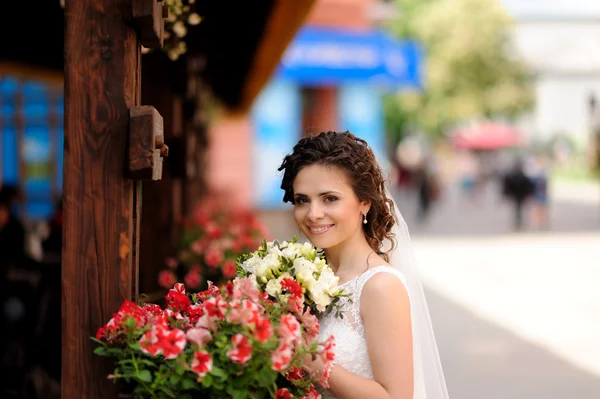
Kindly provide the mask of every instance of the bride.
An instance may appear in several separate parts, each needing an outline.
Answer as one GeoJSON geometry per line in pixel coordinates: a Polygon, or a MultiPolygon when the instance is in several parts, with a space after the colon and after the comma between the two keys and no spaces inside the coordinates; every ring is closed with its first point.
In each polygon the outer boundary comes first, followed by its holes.
{"type": "Polygon", "coordinates": [[[405,222],[386,189],[381,169],[366,142],[350,133],[325,132],[316,136],[304,138],[298,142],[291,153],[285,157],[279,170],[284,171],[281,187],[284,191],[284,201],[294,204],[293,215],[300,229],[315,246],[324,249],[328,261],[346,292],[351,294],[351,299],[342,304],[343,319],[331,314],[320,320],[322,337],[334,335],[336,342],[336,361],[327,370],[318,359],[306,362],[305,371],[314,375],[325,375],[328,390],[322,389],[323,397],[345,399],[385,398],[408,399],[447,399],[448,395],[424,294],[413,256],[410,238],[405,222]]]}

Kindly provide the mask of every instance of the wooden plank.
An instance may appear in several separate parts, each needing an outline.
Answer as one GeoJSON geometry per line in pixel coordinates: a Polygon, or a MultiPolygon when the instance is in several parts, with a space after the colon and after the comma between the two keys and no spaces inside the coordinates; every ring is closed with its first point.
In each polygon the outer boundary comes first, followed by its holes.
{"type": "Polygon", "coordinates": [[[140,103],[140,47],[134,30],[127,22],[131,20],[131,0],[88,0],[66,2],[65,13],[65,138],[64,165],[64,216],[62,286],[62,323],[63,327],[62,358],[62,399],[112,398],[116,397],[114,384],[106,377],[112,370],[110,361],[93,355],[94,345],[90,339],[101,325],[107,322],[125,299],[136,299],[138,271],[140,198],[140,184],[124,177],[129,121],[129,108],[140,103]]]}

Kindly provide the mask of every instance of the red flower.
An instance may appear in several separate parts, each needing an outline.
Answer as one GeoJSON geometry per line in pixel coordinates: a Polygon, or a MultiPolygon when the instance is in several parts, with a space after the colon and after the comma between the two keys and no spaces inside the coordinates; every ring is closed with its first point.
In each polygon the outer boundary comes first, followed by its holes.
{"type": "Polygon", "coordinates": [[[191,303],[190,299],[183,293],[179,292],[175,290],[170,290],[165,299],[169,308],[174,311],[178,312],[185,311],[190,307],[191,303]]]}
{"type": "Polygon", "coordinates": [[[164,270],[160,272],[158,280],[160,286],[164,288],[169,288],[173,286],[173,284],[175,284],[177,280],[175,275],[172,271],[168,270],[164,270]]]}
{"type": "Polygon", "coordinates": [[[252,347],[247,337],[241,334],[235,334],[232,339],[233,346],[227,353],[228,358],[234,362],[240,364],[244,364],[250,360],[252,356],[252,347]]]}
{"type": "Polygon", "coordinates": [[[158,344],[163,355],[167,359],[174,359],[180,355],[185,347],[187,341],[184,332],[178,329],[171,330],[164,330],[163,334],[159,336],[159,340],[158,344]]]}
{"type": "Polygon", "coordinates": [[[287,388],[281,388],[277,390],[275,395],[275,399],[289,399],[293,398],[293,397],[287,388]]]}
{"type": "Polygon", "coordinates": [[[193,267],[185,276],[184,279],[185,284],[193,289],[195,289],[199,287],[202,281],[202,278],[199,269],[193,267]]]}
{"type": "Polygon", "coordinates": [[[224,258],[223,252],[214,248],[211,248],[206,251],[205,257],[205,261],[208,266],[213,267],[219,267],[222,262],[223,262],[224,258]]]}
{"type": "Polygon", "coordinates": [[[294,381],[301,380],[304,376],[304,371],[299,367],[291,367],[286,373],[286,378],[290,381],[294,381]]]}
{"type": "Polygon", "coordinates": [[[255,330],[255,339],[262,343],[266,343],[271,337],[273,333],[270,321],[268,318],[259,318],[256,323],[255,330]]]}
{"type": "Polygon", "coordinates": [[[230,279],[236,276],[237,268],[237,266],[234,261],[230,260],[225,261],[225,262],[222,267],[222,272],[224,277],[230,279]]]}
{"type": "Polygon", "coordinates": [[[183,331],[176,329],[171,330],[161,325],[155,325],[152,329],[142,336],[140,340],[140,346],[143,352],[155,356],[162,353],[166,359],[173,359],[180,355],[185,347],[187,342],[183,331]]]}
{"type": "Polygon", "coordinates": [[[311,383],[309,392],[304,396],[300,399],[320,399],[321,397],[321,396],[316,390],[314,386],[311,383]]]}
{"type": "Polygon", "coordinates": [[[220,298],[213,297],[208,299],[204,302],[204,306],[207,316],[211,318],[215,318],[221,320],[225,318],[225,313],[227,309],[228,304],[220,298]]]}
{"type": "Polygon", "coordinates": [[[290,278],[286,278],[282,279],[281,284],[282,289],[287,291],[287,293],[290,293],[291,297],[296,298],[301,298],[303,297],[303,293],[302,288],[294,279],[290,278]]]}
{"type": "Polygon", "coordinates": [[[199,377],[204,377],[207,373],[211,371],[213,367],[213,363],[212,358],[209,353],[202,351],[194,351],[194,357],[191,363],[192,372],[193,371],[197,373],[199,377]]]}

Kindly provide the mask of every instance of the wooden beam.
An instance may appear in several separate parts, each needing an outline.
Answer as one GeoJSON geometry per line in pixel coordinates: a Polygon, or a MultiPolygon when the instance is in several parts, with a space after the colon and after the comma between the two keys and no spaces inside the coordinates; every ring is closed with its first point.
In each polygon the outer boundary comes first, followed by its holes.
{"type": "Polygon", "coordinates": [[[297,0],[295,1],[276,1],[274,5],[266,27],[263,34],[242,94],[242,100],[239,109],[235,111],[246,112],[278,66],[279,62],[287,47],[303,24],[315,0],[297,0]]]}
{"type": "Polygon", "coordinates": [[[64,164],[64,223],[62,265],[62,313],[63,325],[62,356],[62,399],[100,399],[116,397],[114,384],[106,377],[111,371],[110,361],[94,355],[90,336],[94,336],[98,328],[109,320],[125,299],[136,299],[137,291],[139,219],[140,213],[140,183],[125,178],[130,108],[140,103],[140,47],[134,30],[131,26],[131,0],[88,0],[65,2],[65,141],[64,164]]]}

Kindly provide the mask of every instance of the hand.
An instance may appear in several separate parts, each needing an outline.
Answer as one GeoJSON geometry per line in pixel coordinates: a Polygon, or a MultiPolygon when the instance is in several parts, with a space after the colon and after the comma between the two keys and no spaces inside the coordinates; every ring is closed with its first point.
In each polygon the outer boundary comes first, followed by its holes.
{"type": "Polygon", "coordinates": [[[305,354],[300,357],[302,364],[302,369],[313,379],[317,381],[321,381],[323,379],[323,375],[325,371],[325,364],[320,356],[313,355],[309,354],[305,354]]]}

